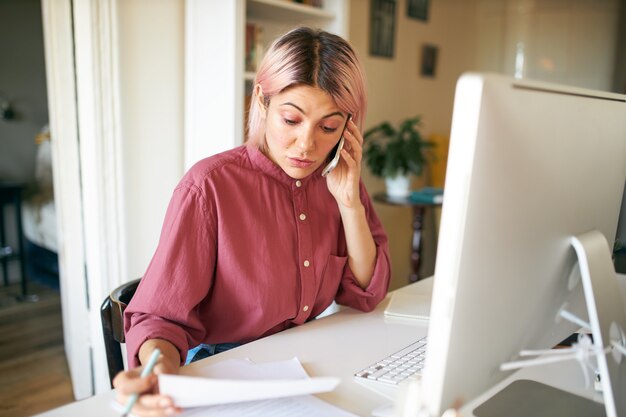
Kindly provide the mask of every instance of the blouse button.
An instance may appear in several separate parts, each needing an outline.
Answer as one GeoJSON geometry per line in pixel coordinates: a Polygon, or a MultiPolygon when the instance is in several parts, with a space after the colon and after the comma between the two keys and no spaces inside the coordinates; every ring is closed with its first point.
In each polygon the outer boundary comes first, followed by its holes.
{"type": "Polygon", "coordinates": [[[300,180],[297,180],[295,183],[297,187],[301,187],[302,184],[300,180]]]}
{"type": "Polygon", "coordinates": [[[304,264],[304,267],[309,267],[310,263],[308,260],[305,260],[303,264],[304,264]]]}
{"type": "Polygon", "coordinates": [[[305,312],[308,311],[309,307],[310,306],[306,305],[303,307],[303,311],[305,312]]]}
{"type": "Polygon", "coordinates": [[[300,219],[300,220],[304,221],[306,219],[306,215],[302,213],[302,215],[301,213],[299,217],[300,219]]]}

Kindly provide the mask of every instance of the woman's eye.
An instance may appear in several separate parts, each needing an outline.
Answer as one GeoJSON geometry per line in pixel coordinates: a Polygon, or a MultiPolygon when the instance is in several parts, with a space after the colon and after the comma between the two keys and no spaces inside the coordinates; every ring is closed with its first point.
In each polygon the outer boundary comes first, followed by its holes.
{"type": "Polygon", "coordinates": [[[322,126],[322,130],[326,133],[334,133],[337,129],[338,128],[322,126]]]}
{"type": "Polygon", "coordinates": [[[295,125],[297,122],[294,120],[285,118],[284,121],[287,125],[295,125]]]}

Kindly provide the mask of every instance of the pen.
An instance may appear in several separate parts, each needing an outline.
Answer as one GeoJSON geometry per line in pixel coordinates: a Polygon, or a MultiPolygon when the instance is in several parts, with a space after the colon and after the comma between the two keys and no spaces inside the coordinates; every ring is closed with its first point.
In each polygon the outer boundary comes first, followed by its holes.
{"type": "MultiPolygon", "coordinates": [[[[160,351],[157,347],[152,353],[146,365],[143,369],[141,373],[141,378],[147,377],[151,372],[155,364],[160,355],[160,351]]],[[[136,402],[139,395],[136,393],[131,395],[123,413],[121,417],[126,417],[136,402]]]]}

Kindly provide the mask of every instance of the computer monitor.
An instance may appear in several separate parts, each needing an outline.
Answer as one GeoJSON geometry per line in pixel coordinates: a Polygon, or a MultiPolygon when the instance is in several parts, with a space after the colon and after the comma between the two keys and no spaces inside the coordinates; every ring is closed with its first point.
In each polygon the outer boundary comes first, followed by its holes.
{"type": "Polygon", "coordinates": [[[469,73],[461,76],[456,88],[445,191],[436,262],[426,361],[422,382],[433,415],[438,415],[458,399],[470,400],[511,374],[500,370],[500,364],[517,359],[520,349],[543,349],[553,346],[577,329],[576,325],[556,317],[565,304],[570,312],[587,319],[582,285],[576,285],[577,258],[569,238],[593,230],[600,231],[611,245],[614,241],[626,177],[626,96],[513,78],[501,75],[469,73]]]}

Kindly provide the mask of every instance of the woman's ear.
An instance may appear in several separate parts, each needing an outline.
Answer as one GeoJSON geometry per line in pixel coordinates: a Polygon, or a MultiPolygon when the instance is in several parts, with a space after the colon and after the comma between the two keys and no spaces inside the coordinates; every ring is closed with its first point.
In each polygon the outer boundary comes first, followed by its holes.
{"type": "Polygon", "coordinates": [[[257,83],[255,86],[254,93],[255,98],[257,106],[259,106],[260,113],[262,118],[265,119],[266,117],[267,111],[267,107],[265,103],[265,98],[262,89],[261,85],[257,83]]]}

